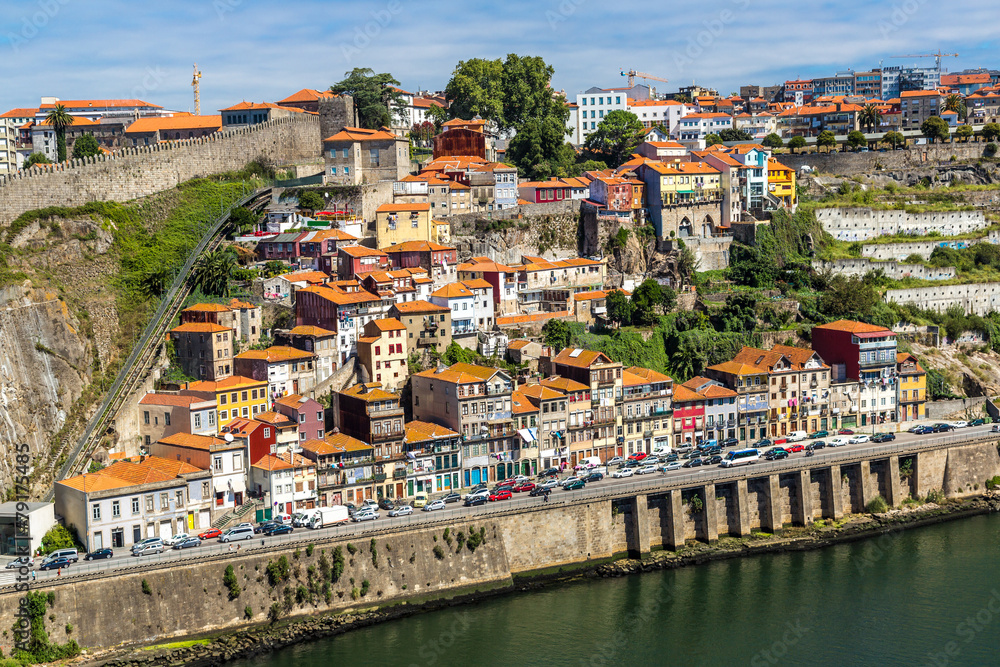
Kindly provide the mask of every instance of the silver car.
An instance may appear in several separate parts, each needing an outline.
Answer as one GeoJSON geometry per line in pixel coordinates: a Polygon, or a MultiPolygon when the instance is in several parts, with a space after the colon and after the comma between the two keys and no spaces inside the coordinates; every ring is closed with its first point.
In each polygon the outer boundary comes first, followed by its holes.
{"type": "Polygon", "coordinates": [[[379,518],[378,512],[371,510],[367,510],[363,511],[359,510],[353,517],[353,521],[358,522],[366,521],[371,520],[375,520],[379,518]]]}
{"type": "Polygon", "coordinates": [[[413,508],[409,505],[403,505],[397,507],[393,509],[388,512],[388,516],[393,517],[411,515],[413,512],[413,508]]]}
{"type": "Polygon", "coordinates": [[[428,512],[443,509],[447,506],[443,500],[434,500],[429,503],[422,508],[423,510],[428,512]]]}

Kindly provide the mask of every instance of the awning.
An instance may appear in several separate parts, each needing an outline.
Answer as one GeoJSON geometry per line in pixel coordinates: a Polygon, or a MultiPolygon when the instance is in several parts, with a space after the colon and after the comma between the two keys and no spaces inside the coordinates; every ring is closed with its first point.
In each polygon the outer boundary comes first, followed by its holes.
{"type": "Polygon", "coordinates": [[[525,443],[531,443],[537,441],[537,428],[525,428],[518,430],[518,433],[521,437],[525,443]]]}
{"type": "Polygon", "coordinates": [[[223,477],[213,477],[213,488],[216,493],[224,493],[228,492],[237,493],[243,493],[246,489],[245,481],[242,477],[232,476],[227,476],[223,477]]]}
{"type": "Polygon", "coordinates": [[[547,449],[539,451],[539,455],[544,458],[549,458],[557,456],[557,449],[547,449]]]}
{"type": "Polygon", "coordinates": [[[213,477],[212,484],[213,482],[213,489],[215,493],[226,493],[228,490],[228,484],[226,478],[218,477],[213,477]]]}
{"type": "Polygon", "coordinates": [[[242,476],[238,477],[230,477],[230,487],[233,493],[244,493],[246,490],[246,486],[245,479],[242,476]]]}

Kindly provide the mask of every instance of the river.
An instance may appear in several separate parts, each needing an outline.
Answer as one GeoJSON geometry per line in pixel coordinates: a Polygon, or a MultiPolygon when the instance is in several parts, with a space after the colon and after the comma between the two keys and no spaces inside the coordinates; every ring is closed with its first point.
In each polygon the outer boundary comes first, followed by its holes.
{"type": "Polygon", "coordinates": [[[990,514],[807,552],[758,556],[622,578],[579,581],[417,615],[297,646],[239,663],[239,667],[327,667],[331,665],[376,665],[383,667],[422,665],[509,665],[516,666],[611,665],[618,667],[665,665],[708,665],[911,666],[1000,665],[1000,516],[990,514]]]}

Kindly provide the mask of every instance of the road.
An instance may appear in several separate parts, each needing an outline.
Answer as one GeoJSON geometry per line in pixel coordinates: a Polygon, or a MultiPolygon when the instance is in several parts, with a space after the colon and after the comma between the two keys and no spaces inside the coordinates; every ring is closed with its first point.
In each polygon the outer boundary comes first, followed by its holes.
{"type": "MultiPolygon", "coordinates": [[[[472,524],[495,515],[537,507],[551,508],[580,501],[628,496],[640,492],[647,493],[682,487],[688,488],[712,482],[718,483],[801,469],[806,457],[803,451],[780,461],[760,461],[754,465],[734,468],[708,467],[678,470],[663,474],[658,473],[622,479],[606,478],[575,491],[554,489],[547,504],[542,497],[529,497],[527,493],[517,493],[511,500],[492,502],[484,506],[466,507],[460,504],[450,505],[445,509],[429,512],[416,510],[411,516],[391,518],[382,510],[378,520],[354,523],[317,530],[298,528],[289,534],[273,537],[257,536],[240,544],[239,552],[257,552],[298,543],[303,546],[321,540],[355,537],[368,539],[373,534],[404,528],[419,528],[432,525],[472,524]]],[[[809,467],[818,468],[837,463],[849,463],[855,460],[930,449],[949,443],[973,443],[987,439],[1000,439],[1000,433],[990,433],[991,425],[950,432],[919,436],[907,433],[898,434],[895,441],[882,444],[859,444],[819,450],[808,462],[809,467]]],[[[37,572],[37,582],[57,577],[102,574],[169,562],[181,563],[230,554],[237,546],[210,540],[197,547],[183,550],[169,549],[161,554],[134,558],[127,547],[116,551],[114,558],[74,564],[60,575],[55,572],[37,572]]],[[[0,577],[0,588],[8,582],[0,577]]]]}

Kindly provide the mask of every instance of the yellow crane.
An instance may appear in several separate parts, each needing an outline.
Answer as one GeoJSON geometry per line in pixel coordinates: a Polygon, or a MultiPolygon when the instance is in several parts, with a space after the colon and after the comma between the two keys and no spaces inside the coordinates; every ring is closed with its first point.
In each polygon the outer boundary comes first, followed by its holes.
{"type": "Polygon", "coordinates": [[[191,84],[194,89],[194,101],[195,115],[200,115],[200,85],[199,81],[203,74],[198,70],[196,62],[194,68],[193,79],[191,84]]]}
{"type": "Polygon", "coordinates": [[[893,56],[891,57],[899,59],[908,58],[920,58],[931,57],[935,58],[937,68],[940,73],[941,69],[941,57],[958,57],[959,53],[943,53],[939,51],[936,53],[893,56]]]}
{"type": "Polygon", "coordinates": [[[634,87],[634,81],[636,77],[648,80],[652,80],[666,83],[669,80],[642,72],[638,72],[632,68],[626,72],[623,68],[621,71],[621,76],[627,76],[629,88],[634,87]]]}

